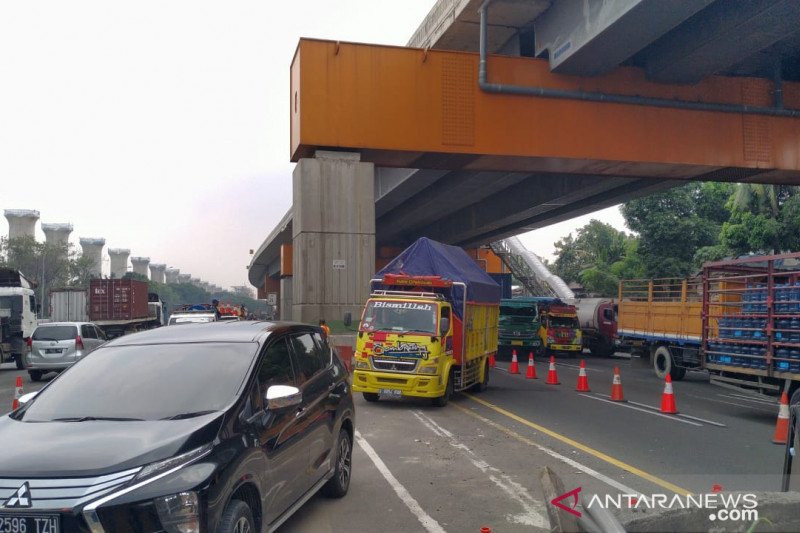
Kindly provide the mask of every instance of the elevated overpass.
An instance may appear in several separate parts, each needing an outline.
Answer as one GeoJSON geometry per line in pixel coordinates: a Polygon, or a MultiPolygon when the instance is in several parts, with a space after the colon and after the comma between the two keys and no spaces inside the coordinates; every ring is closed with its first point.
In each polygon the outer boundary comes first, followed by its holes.
{"type": "Polygon", "coordinates": [[[693,180],[800,183],[800,3],[788,1],[689,0],[679,3],[626,0],[587,3],[538,1],[522,2],[495,0],[484,10],[476,0],[440,0],[405,48],[301,40],[291,68],[291,158],[298,163],[294,173],[294,205],[254,255],[250,268],[250,282],[266,290],[284,278],[284,304],[288,299],[287,274],[293,274],[292,316],[304,321],[356,309],[364,299],[365,281],[374,270],[377,248],[404,245],[421,235],[463,246],[484,244],[693,180]]]}

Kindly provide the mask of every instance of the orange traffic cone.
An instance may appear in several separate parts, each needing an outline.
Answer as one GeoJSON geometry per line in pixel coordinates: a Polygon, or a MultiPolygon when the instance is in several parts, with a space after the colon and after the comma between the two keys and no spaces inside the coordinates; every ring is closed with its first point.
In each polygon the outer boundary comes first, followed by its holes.
{"type": "Polygon", "coordinates": [[[677,414],[678,412],[676,406],[673,389],[671,376],[668,374],[666,378],[664,390],[662,395],[661,412],[667,414],[677,414]]]}
{"type": "Polygon", "coordinates": [[[588,378],[586,372],[585,364],[585,360],[581,360],[580,367],[576,389],[576,391],[581,392],[590,392],[590,390],[588,382],[588,378]]]}
{"type": "Polygon", "coordinates": [[[555,366],[555,357],[551,356],[549,364],[548,376],[547,379],[546,384],[553,385],[560,385],[557,374],[555,366]]]}
{"type": "Polygon", "coordinates": [[[781,396],[778,416],[775,431],[773,438],[773,443],[778,444],[786,444],[788,439],[789,419],[789,412],[788,397],[786,392],[783,392],[781,396]]]}
{"type": "Polygon", "coordinates": [[[23,385],[21,376],[17,376],[16,381],[15,390],[15,394],[14,398],[12,402],[12,410],[18,409],[20,405],[19,403],[19,399],[23,394],[23,385]]]}
{"type": "Polygon", "coordinates": [[[490,368],[494,368],[496,365],[495,354],[493,353],[492,352],[489,356],[489,361],[488,359],[489,366],[490,368]]]}
{"type": "Polygon", "coordinates": [[[508,370],[509,375],[510,374],[519,374],[520,372],[519,367],[516,350],[512,350],[512,360],[508,370]]]}
{"type": "Polygon", "coordinates": [[[536,369],[534,362],[534,357],[532,352],[529,352],[529,357],[528,364],[526,372],[526,379],[537,379],[536,369]]]}
{"type": "Polygon", "coordinates": [[[481,527],[480,532],[481,533],[492,533],[492,531],[490,527],[481,527]]]}
{"type": "Polygon", "coordinates": [[[610,396],[611,401],[625,402],[621,381],[620,372],[618,367],[614,367],[614,374],[612,383],[611,398],[610,396]]]}

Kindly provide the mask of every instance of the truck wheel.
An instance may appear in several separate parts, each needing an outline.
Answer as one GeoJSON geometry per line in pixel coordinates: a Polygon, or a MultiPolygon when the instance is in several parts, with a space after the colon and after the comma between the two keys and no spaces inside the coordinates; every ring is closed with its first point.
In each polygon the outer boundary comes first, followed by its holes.
{"type": "Polygon", "coordinates": [[[18,370],[24,370],[24,363],[22,355],[18,354],[17,353],[14,357],[15,362],[17,371],[18,370]]]}
{"type": "Polygon", "coordinates": [[[655,351],[653,355],[653,367],[656,375],[663,380],[669,374],[673,380],[677,381],[683,379],[686,374],[686,368],[676,364],[668,347],[664,346],[660,346],[655,351]]]}
{"type": "Polygon", "coordinates": [[[376,393],[363,392],[362,395],[364,399],[368,402],[377,402],[379,399],[379,395],[376,393]]]}
{"type": "Polygon", "coordinates": [[[490,376],[490,369],[489,364],[487,360],[484,366],[484,375],[482,380],[474,385],[471,389],[475,392],[483,392],[488,388],[490,376]]]}
{"type": "Polygon", "coordinates": [[[30,370],[29,374],[31,381],[36,382],[41,381],[43,375],[43,371],[34,370],[30,370]]]}
{"type": "Polygon", "coordinates": [[[453,373],[451,372],[449,373],[445,391],[442,396],[433,399],[432,402],[435,406],[440,407],[446,406],[449,400],[453,393],[454,388],[454,384],[453,373]]]}

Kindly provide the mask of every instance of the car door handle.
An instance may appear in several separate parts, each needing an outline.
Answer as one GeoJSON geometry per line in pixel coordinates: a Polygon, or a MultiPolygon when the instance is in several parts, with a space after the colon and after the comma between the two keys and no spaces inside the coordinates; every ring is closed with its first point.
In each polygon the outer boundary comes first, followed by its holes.
{"type": "Polygon", "coordinates": [[[296,411],[295,417],[298,418],[303,415],[303,414],[306,410],[306,407],[300,407],[302,408],[298,408],[297,413],[296,411]]]}

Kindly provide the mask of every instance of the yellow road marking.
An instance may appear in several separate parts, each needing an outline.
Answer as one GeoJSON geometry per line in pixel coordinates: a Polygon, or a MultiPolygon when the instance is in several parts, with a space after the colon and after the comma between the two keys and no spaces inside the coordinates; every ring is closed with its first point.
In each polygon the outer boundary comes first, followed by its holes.
{"type": "MultiPolygon", "coordinates": [[[[605,462],[627,471],[639,477],[680,495],[686,496],[691,494],[691,492],[656,476],[648,473],[631,465],[563,435],[530,421],[485,400],[476,397],[470,394],[463,395],[478,403],[517,422],[522,424],[593,456],[605,462]]],[[[465,411],[469,413],[467,409],[456,406],[465,411]]]]}

